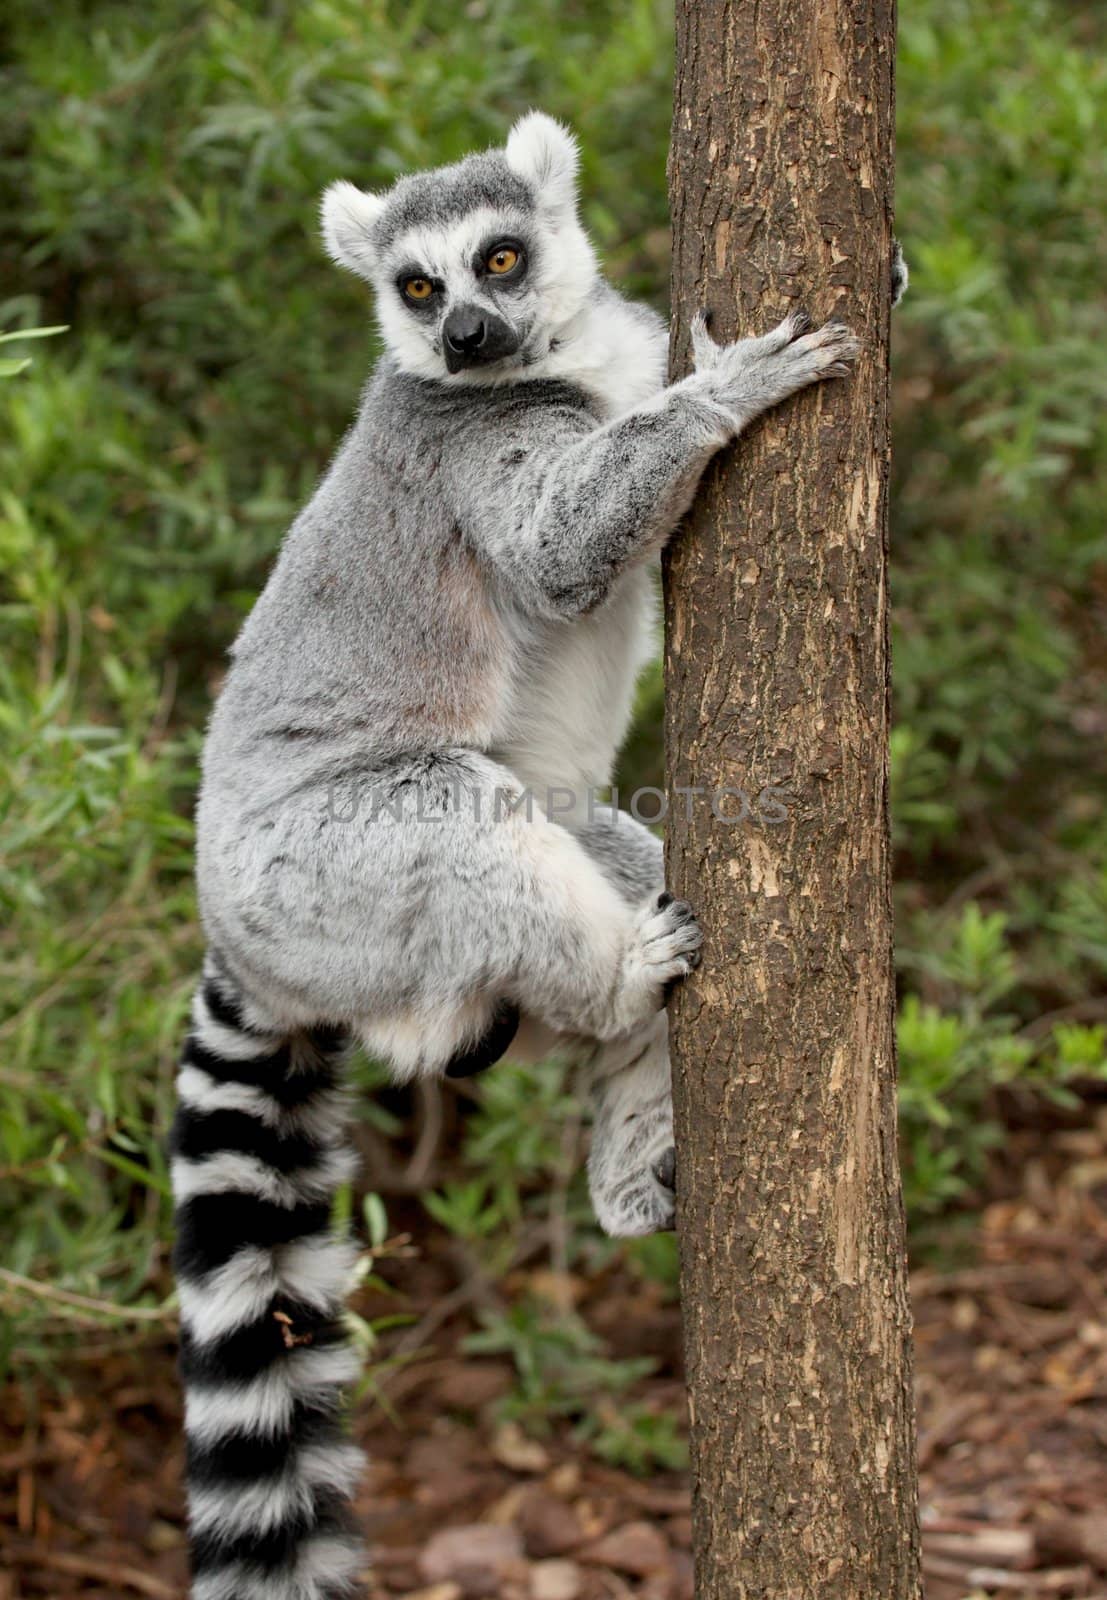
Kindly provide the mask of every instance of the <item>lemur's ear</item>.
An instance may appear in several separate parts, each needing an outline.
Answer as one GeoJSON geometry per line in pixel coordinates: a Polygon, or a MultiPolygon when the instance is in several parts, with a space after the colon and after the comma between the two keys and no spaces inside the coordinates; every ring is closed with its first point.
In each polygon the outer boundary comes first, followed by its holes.
{"type": "Polygon", "coordinates": [[[555,209],[574,208],[576,196],[575,183],[579,160],[576,140],[567,128],[542,112],[532,110],[516,122],[510,133],[506,147],[506,159],[511,169],[534,186],[539,204],[555,209]]]}
{"type": "Polygon", "coordinates": [[[385,202],[382,197],[361,190],[348,181],[340,180],[331,184],[324,192],[321,203],[321,224],[324,243],[328,253],[336,263],[366,279],[370,277],[374,254],[371,235],[373,225],[383,211],[385,202]]]}

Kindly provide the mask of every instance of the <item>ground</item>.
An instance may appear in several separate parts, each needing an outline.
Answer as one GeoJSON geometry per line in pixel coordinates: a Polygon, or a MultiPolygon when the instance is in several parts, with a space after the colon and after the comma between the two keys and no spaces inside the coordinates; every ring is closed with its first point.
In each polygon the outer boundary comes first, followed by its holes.
{"type": "MultiPolygon", "coordinates": [[[[1076,1126],[1015,1130],[993,1196],[947,1254],[972,1262],[955,1270],[925,1264],[913,1273],[927,1600],[1041,1596],[1107,1600],[1107,1113],[1076,1126]]],[[[382,1270],[422,1322],[385,1337],[414,1357],[384,1369],[381,1398],[362,1403],[357,1429],[373,1458],[359,1506],[372,1543],[371,1600],[615,1600],[681,1600],[692,1595],[688,1480],[676,1471],[640,1477],[602,1465],[565,1429],[536,1441],[502,1419],[502,1401],[513,1379],[504,1361],[459,1353],[474,1304],[448,1242],[434,1237],[416,1253],[387,1256],[382,1270]]],[[[182,1596],[184,1575],[178,1412],[169,1340],[106,1347],[93,1337],[69,1364],[66,1391],[12,1385],[0,1430],[0,1600],[182,1596]]],[[[632,1392],[661,1411],[681,1408],[678,1310],[615,1269],[586,1286],[578,1308],[619,1358],[651,1353],[661,1365],[632,1392]]]]}

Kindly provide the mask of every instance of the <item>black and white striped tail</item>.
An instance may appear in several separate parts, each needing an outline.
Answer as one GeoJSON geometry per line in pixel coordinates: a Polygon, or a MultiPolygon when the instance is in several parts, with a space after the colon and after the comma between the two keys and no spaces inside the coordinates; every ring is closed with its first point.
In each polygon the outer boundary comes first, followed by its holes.
{"type": "Polygon", "coordinates": [[[334,1191],[353,1174],[340,1081],[344,1040],[333,1029],[290,1035],[267,1030],[208,959],[178,1077],[179,1100],[171,1141],[177,1236],[175,1255],[181,1314],[181,1367],[185,1396],[193,1600],[326,1600],[349,1594],[364,1566],[361,1546],[349,1527],[348,1504],[358,1482],[363,1457],[343,1429],[343,1397],[358,1375],[359,1363],[341,1322],[342,1303],[354,1257],[353,1245],[331,1231],[334,1191]]]}

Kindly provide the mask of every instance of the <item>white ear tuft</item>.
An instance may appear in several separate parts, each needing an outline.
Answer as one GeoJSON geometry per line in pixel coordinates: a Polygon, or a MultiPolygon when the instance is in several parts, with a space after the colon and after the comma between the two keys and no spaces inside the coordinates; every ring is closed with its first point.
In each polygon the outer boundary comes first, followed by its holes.
{"type": "Polygon", "coordinates": [[[533,184],[539,204],[557,209],[575,206],[575,182],[579,161],[576,140],[570,131],[554,119],[539,111],[531,111],[516,122],[510,133],[506,147],[506,160],[513,171],[533,184]]]}
{"type": "Polygon", "coordinates": [[[323,194],[321,205],[321,221],[323,240],[328,253],[336,263],[366,279],[370,277],[374,253],[370,235],[373,225],[383,211],[385,202],[381,197],[361,190],[348,181],[340,180],[331,184],[323,194]]]}

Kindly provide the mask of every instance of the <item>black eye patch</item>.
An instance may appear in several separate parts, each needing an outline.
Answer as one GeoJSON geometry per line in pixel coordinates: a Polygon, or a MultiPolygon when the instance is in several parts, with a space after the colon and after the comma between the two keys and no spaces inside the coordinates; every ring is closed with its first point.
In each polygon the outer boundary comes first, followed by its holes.
{"type": "Polygon", "coordinates": [[[488,284],[517,285],[526,276],[528,265],[528,250],[523,241],[514,236],[496,235],[488,238],[474,256],[472,263],[474,273],[488,284]]]}
{"type": "Polygon", "coordinates": [[[442,280],[435,278],[413,266],[405,269],[396,275],[396,285],[401,298],[407,308],[417,311],[422,311],[433,308],[438,302],[444,288],[442,280]]]}

